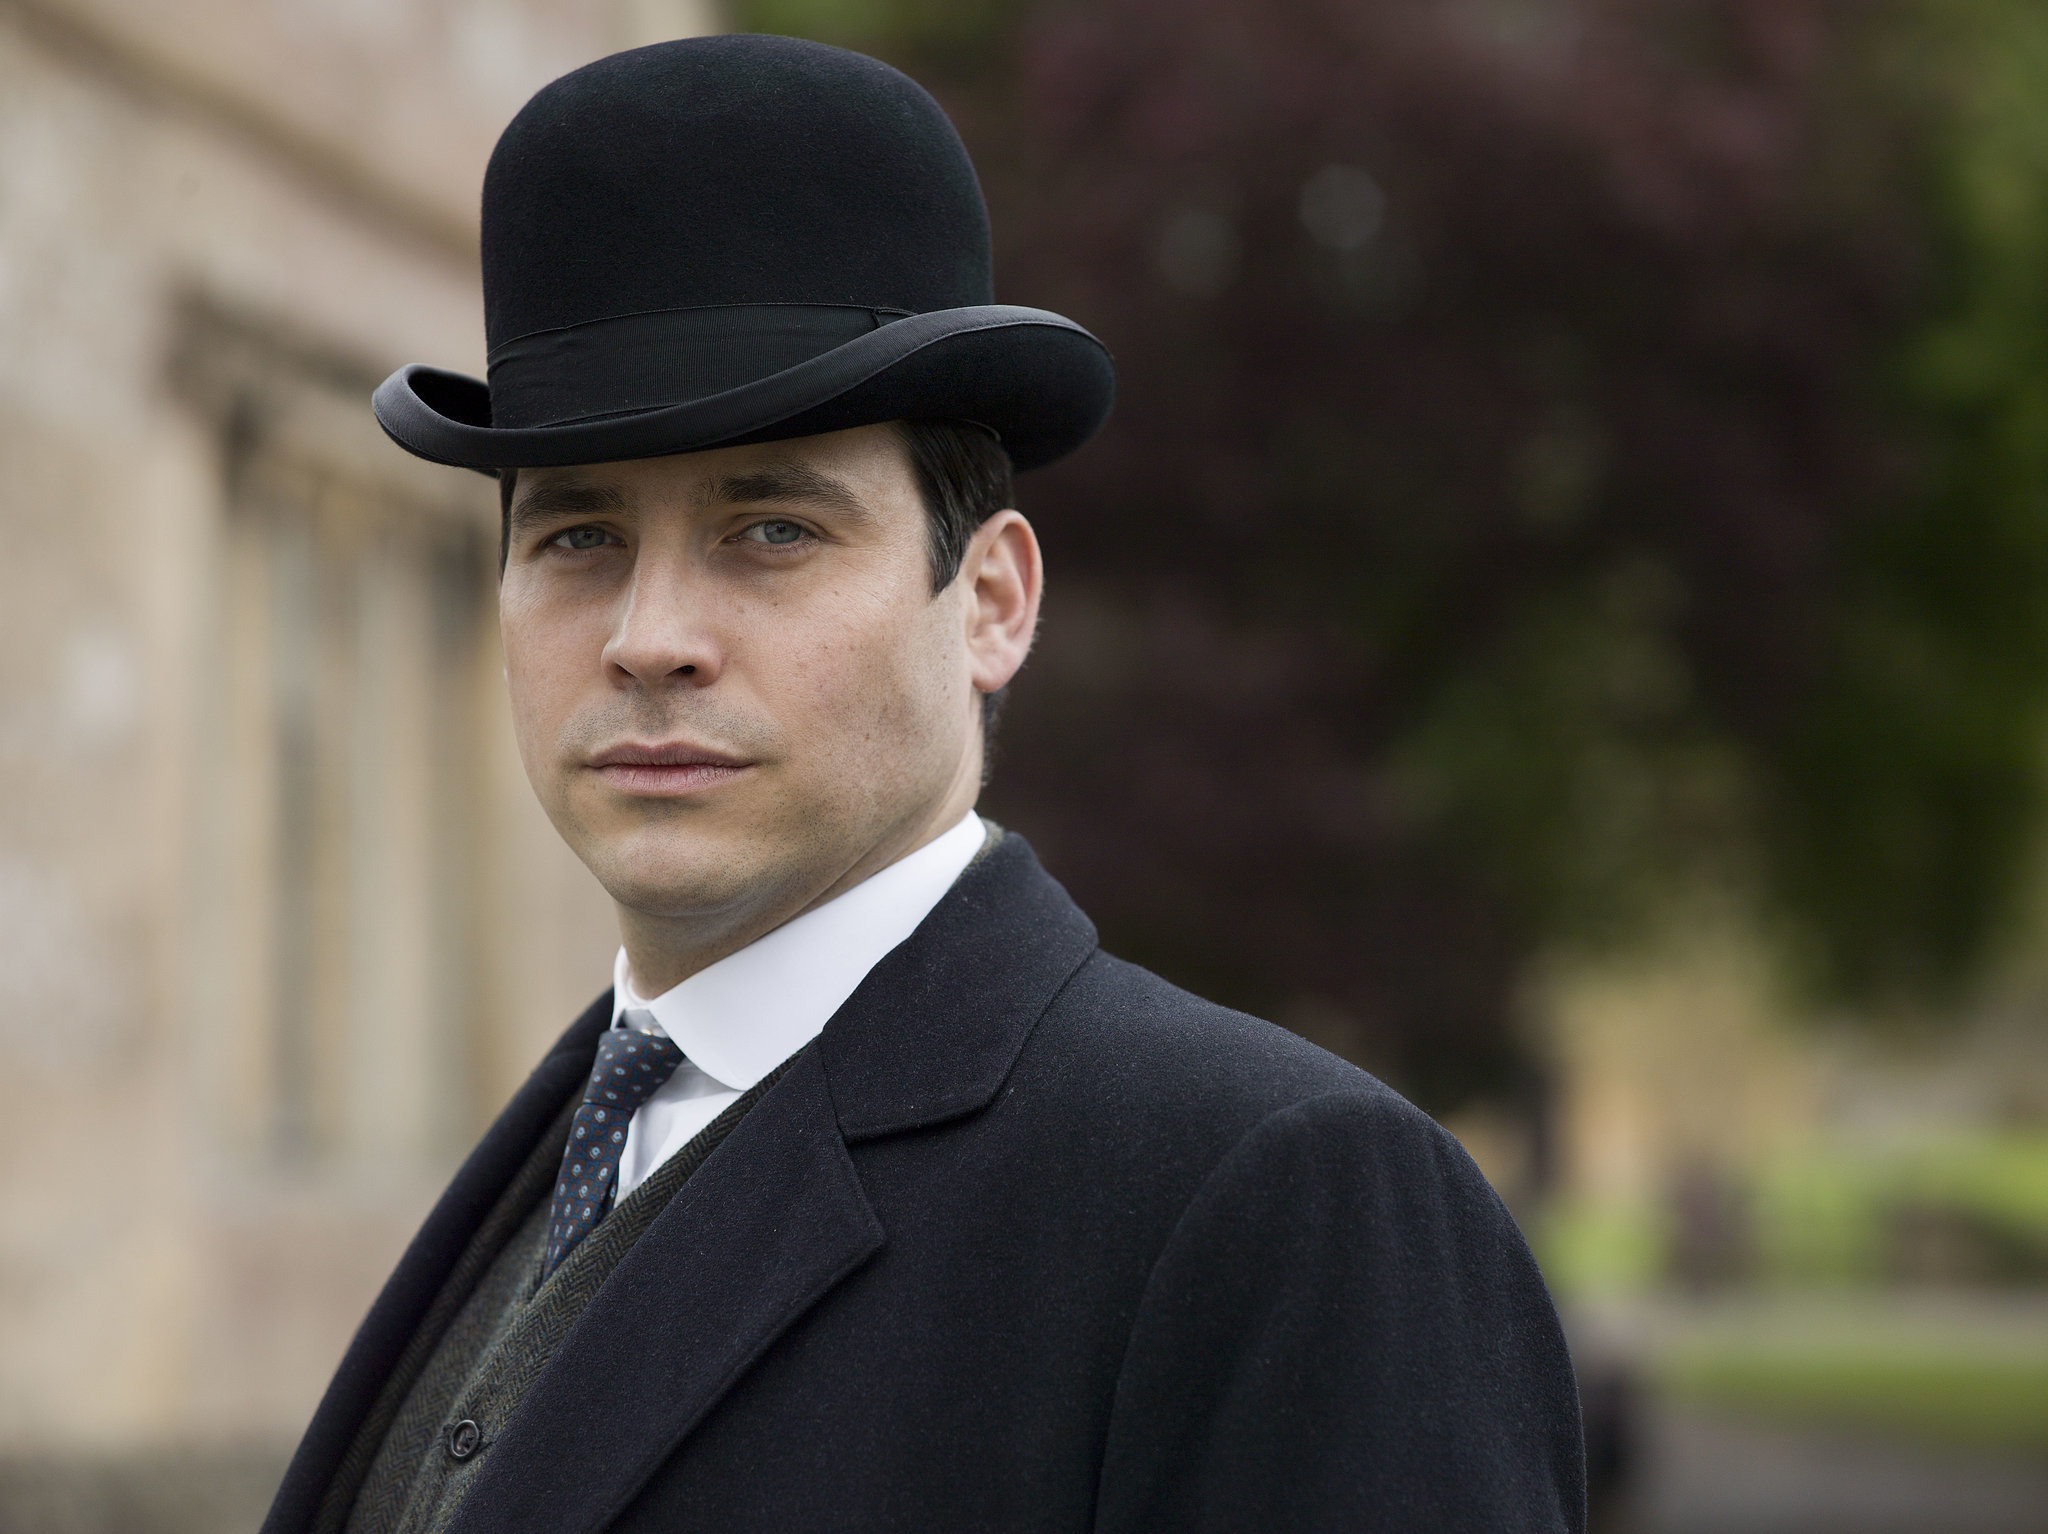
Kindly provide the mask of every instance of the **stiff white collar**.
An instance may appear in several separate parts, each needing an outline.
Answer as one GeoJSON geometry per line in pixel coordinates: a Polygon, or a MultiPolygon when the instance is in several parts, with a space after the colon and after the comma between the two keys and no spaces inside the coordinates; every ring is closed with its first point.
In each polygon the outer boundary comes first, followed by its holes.
{"type": "Polygon", "coordinates": [[[649,1001],[635,994],[624,949],[615,957],[613,1026],[628,1007],[647,1012],[699,1070],[730,1090],[745,1091],[815,1037],[875,964],[911,934],[974,858],[986,838],[985,826],[971,809],[955,827],[821,906],[804,913],[649,1001]]]}

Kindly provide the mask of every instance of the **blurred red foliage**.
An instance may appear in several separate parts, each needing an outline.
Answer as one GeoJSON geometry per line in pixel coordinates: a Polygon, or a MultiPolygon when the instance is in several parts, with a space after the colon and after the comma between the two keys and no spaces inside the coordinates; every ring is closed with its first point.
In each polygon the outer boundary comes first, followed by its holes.
{"type": "Polygon", "coordinates": [[[1438,1105],[1527,1082],[1512,1001],[1527,956],[1542,940],[1623,919],[1664,865],[1720,857],[1768,812],[1769,777],[1823,679],[1846,534],[1899,468],[1867,381],[1914,297],[1922,253],[1909,214],[1881,183],[1887,145],[1846,164],[1830,134],[1839,26],[1819,1],[1521,8],[1293,0],[1107,0],[1030,23],[1013,94],[967,118],[991,175],[1004,295],[1072,312],[1106,337],[1122,370],[1118,415],[1099,444],[1026,489],[1054,571],[1043,655],[1018,690],[995,792],[1122,947],[1174,976],[1317,1031],[1438,1105]]]}
{"type": "Polygon", "coordinates": [[[1353,1054],[1438,1110],[1474,1094],[1541,1099],[1516,1007],[1531,959],[1552,946],[1629,940],[1709,886],[1749,901],[1830,997],[1926,996],[1968,971],[2016,889],[2043,782],[2038,743],[2048,687],[2048,509],[1981,474],[2002,406],[1916,394],[1901,359],[1958,299],[1968,240],[1947,197],[1948,81],[1913,0],[963,0],[874,0],[874,46],[938,87],[982,167],[995,221],[999,297],[1071,313],[1111,345],[1122,377],[1116,415],[1098,442],[1023,486],[1052,572],[1042,641],[1007,713],[990,809],[1031,836],[1122,953],[1353,1054]]]}

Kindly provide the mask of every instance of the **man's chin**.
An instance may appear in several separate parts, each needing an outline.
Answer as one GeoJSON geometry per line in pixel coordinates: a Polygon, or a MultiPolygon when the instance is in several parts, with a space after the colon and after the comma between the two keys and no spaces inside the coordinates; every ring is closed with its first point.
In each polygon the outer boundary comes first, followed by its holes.
{"type": "Polygon", "coordinates": [[[722,864],[751,862],[761,840],[758,817],[748,812],[752,806],[731,801],[708,803],[704,797],[622,794],[595,778],[575,783],[555,819],[558,829],[587,865],[640,871],[664,883],[672,870],[681,880],[694,881],[696,870],[715,870],[722,864]]]}
{"type": "Polygon", "coordinates": [[[583,860],[617,904],[648,917],[666,921],[701,921],[715,927],[778,903],[784,884],[801,884],[801,877],[775,869],[775,859],[763,857],[759,839],[701,834],[681,835],[670,826],[657,834],[647,831],[579,848],[583,860]]]}

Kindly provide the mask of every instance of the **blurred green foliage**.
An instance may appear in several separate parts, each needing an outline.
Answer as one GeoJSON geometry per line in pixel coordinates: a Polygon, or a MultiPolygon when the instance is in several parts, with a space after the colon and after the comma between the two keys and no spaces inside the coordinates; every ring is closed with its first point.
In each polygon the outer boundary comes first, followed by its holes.
{"type": "Polygon", "coordinates": [[[1657,1208],[1646,1202],[1567,1197],[1547,1203],[1536,1226],[1526,1231],[1552,1294],[1560,1300],[1596,1299],[1649,1292],[1661,1282],[1667,1271],[1668,1234],[1657,1208]]]}
{"type": "Polygon", "coordinates": [[[1901,212],[1924,241],[1921,294],[1884,350],[1872,395],[1908,456],[1848,547],[1823,673],[1781,758],[1785,787],[1767,827],[1784,905],[1813,928],[1837,995],[1927,994],[1965,975],[2007,918],[2038,842],[2048,649],[2048,103],[2048,10],[2024,0],[1905,0],[1874,12],[1835,133],[1880,130],[1896,137],[1889,161],[1910,199],[1901,212]]]}
{"type": "Polygon", "coordinates": [[[1887,1151],[1836,1149],[1780,1159],[1766,1166],[1753,1187],[1757,1258],[1762,1276],[1781,1282],[1862,1283],[1897,1281],[2040,1283],[2048,1279],[2048,1136],[2008,1134],[1949,1138],[1887,1151]]]}
{"type": "Polygon", "coordinates": [[[1722,1338],[1711,1344],[1676,1348],[1662,1360],[1658,1380],[1675,1397],[1747,1415],[1818,1427],[1877,1432],[1953,1448],[2038,1454],[2048,1452],[2048,1351],[2032,1356],[1942,1347],[1902,1346],[1882,1339],[1821,1345],[1722,1338]]]}
{"type": "MultiPolygon", "coordinates": [[[[2018,1131],[1933,1138],[1886,1148],[1827,1146],[1772,1158],[1732,1189],[1741,1218],[1732,1276],[1775,1289],[1870,1289],[1887,1286],[2014,1287],[2048,1283],[2048,1135],[2018,1131]]],[[[1531,1235],[1554,1291],[1572,1297],[1646,1292],[1673,1277],[1674,1206],[1660,1201],[1577,1200],[1554,1204],[1531,1235]]]]}

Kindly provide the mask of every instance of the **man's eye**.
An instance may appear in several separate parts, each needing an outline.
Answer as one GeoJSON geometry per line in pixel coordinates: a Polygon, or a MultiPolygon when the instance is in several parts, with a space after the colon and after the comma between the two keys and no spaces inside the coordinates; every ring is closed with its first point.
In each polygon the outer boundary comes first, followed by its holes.
{"type": "Polygon", "coordinates": [[[768,521],[750,525],[741,536],[753,541],[774,545],[787,545],[799,541],[804,535],[804,529],[798,524],[786,521],[768,521]]]}
{"type": "Polygon", "coordinates": [[[601,547],[609,536],[603,529],[594,527],[580,527],[570,529],[557,535],[552,541],[555,546],[578,551],[585,551],[601,547]]]}

